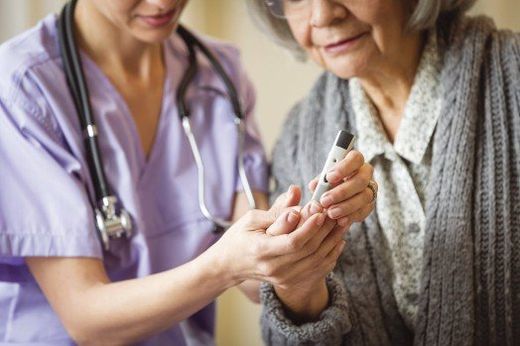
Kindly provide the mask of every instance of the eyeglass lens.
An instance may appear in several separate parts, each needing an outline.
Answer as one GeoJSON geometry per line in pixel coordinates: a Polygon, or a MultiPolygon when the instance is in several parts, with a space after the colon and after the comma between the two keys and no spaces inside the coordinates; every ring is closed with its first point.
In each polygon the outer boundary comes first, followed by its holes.
{"type": "Polygon", "coordinates": [[[281,18],[285,18],[304,17],[308,12],[310,8],[310,4],[312,0],[265,0],[266,5],[272,14],[276,17],[281,18]]]}

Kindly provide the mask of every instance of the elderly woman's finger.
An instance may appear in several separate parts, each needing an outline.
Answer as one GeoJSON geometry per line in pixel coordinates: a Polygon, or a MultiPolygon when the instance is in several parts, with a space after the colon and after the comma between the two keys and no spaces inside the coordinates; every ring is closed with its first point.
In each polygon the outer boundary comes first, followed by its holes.
{"type": "Polygon", "coordinates": [[[331,205],[327,212],[328,216],[333,219],[339,219],[343,217],[348,216],[360,209],[368,205],[372,202],[373,198],[373,192],[369,188],[365,188],[359,193],[349,198],[342,202],[335,204],[331,205]]]}
{"type": "Polygon", "coordinates": [[[332,184],[337,183],[346,178],[352,175],[361,168],[365,161],[363,156],[358,150],[353,150],[348,153],[346,157],[335,165],[332,170],[327,173],[327,181],[332,184]]]}
{"type": "Polygon", "coordinates": [[[308,188],[313,194],[318,184],[319,176],[311,180],[308,185],[308,188]]]}
{"type": "Polygon", "coordinates": [[[375,204],[376,203],[371,203],[360,209],[349,215],[348,216],[349,219],[353,222],[361,222],[365,220],[372,212],[374,210],[375,204]]]}
{"type": "Polygon", "coordinates": [[[322,196],[320,200],[321,205],[325,208],[332,208],[336,204],[343,202],[364,191],[367,187],[373,175],[373,167],[369,164],[363,164],[356,174],[347,180],[333,188],[322,196]]]}

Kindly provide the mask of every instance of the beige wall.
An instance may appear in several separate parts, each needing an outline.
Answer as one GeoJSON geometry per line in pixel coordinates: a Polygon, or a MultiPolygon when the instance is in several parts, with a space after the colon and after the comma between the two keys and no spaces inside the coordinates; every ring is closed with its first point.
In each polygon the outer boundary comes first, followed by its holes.
{"type": "MultiPolygon", "coordinates": [[[[191,2],[183,18],[188,25],[208,34],[233,42],[242,50],[243,63],[258,90],[257,116],[267,150],[270,152],[276,138],[279,134],[281,124],[287,111],[294,102],[303,96],[310,87],[319,70],[311,64],[300,64],[295,62],[290,55],[273,45],[253,27],[248,17],[242,0],[190,0],[191,2]]],[[[235,290],[229,290],[219,300],[217,341],[219,345],[241,345],[248,346],[261,345],[258,324],[259,308],[250,303],[235,290]]],[[[49,12],[58,10],[63,0],[0,0],[0,42],[34,24],[37,20],[49,12]]],[[[520,0],[479,0],[473,13],[485,13],[495,18],[500,27],[508,27],[520,31],[520,0]]]]}

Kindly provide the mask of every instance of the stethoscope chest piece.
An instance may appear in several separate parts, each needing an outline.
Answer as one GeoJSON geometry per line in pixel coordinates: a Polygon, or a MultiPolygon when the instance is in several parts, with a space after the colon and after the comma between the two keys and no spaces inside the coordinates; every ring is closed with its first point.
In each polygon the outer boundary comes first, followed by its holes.
{"type": "Polygon", "coordinates": [[[117,199],[113,196],[109,196],[102,199],[100,207],[95,209],[96,220],[96,224],[101,240],[103,244],[104,250],[108,251],[110,248],[110,240],[116,238],[130,238],[132,234],[132,220],[128,212],[124,209],[116,210],[117,199]]]}

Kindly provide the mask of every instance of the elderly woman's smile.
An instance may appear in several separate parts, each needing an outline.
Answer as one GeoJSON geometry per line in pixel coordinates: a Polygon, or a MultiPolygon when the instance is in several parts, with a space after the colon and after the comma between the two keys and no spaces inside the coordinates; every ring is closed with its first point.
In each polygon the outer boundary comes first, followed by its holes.
{"type": "MultiPolygon", "coordinates": [[[[308,56],[320,65],[330,71],[343,78],[360,77],[370,78],[370,75],[385,67],[392,69],[391,65],[398,64],[403,51],[411,52],[420,50],[421,40],[418,32],[409,32],[406,27],[406,23],[408,10],[406,1],[387,0],[340,0],[336,1],[324,0],[297,1],[298,11],[294,16],[292,11],[287,11],[287,22],[297,43],[306,51],[308,56]]],[[[412,60],[407,63],[409,69],[414,70],[418,61],[419,54],[411,54],[412,60]]],[[[286,8],[291,7],[290,2],[284,1],[286,8]]]]}
{"type": "Polygon", "coordinates": [[[353,50],[357,48],[358,44],[362,39],[366,37],[367,33],[362,33],[360,34],[351,36],[323,46],[322,48],[325,54],[332,56],[336,56],[353,50]]]}

